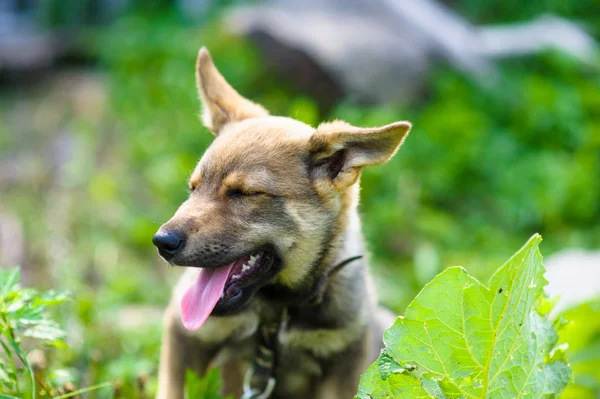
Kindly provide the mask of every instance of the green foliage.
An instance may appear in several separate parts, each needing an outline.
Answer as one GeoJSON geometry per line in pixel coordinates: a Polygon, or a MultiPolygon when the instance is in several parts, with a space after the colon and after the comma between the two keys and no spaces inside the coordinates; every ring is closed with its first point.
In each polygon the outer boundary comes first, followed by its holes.
{"type": "MultiPolygon", "coordinates": [[[[22,346],[23,340],[28,337],[36,340],[38,345],[63,345],[61,340],[65,337],[66,333],[55,321],[48,318],[46,312],[48,306],[59,304],[67,300],[68,296],[62,293],[48,292],[40,295],[35,290],[19,288],[20,275],[19,268],[0,270],[0,343],[8,360],[8,365],[0,359],[0,382],[5,392],[19,395],[21,391],[19,378],[22,371],[28,372],[30,379],[30,389],[35,386],[34,371],[22,346]],[[25,370],[20,370],[15,359],[19,359],[25,366],[25,370]]],[[[33,396],[35,399],[35,389],[33,389],[33,396]]]]}
{"type": "Polygon", "coordinates": [[[516,0],[508,0],[502,3],[494,2],[483,2],[476,0],[461,0],[455,3],[460,10],[468,19],[474,23],[488,23],[511,22],[526,20],[532,18],[539,17],[544,14],[551,13],[568,18],[574,19],[598,35],[600,32],[600,13],[597,12],[597,3],[593,0],[542,0],[523,2],[516,0]]]}
{"type": "Polygon", "coordinates": [[[190,370],[186,370],[185,387],[186,398],[218,399],[232,399],[231,395],[225,398],[220,394],[222,383],[219,371],[217,368],[212,368],[207,371],[204,377],[200,378],[196,373],[190,370]]]}
{"type": "Polygon", "coordinates": [[[503,254],[515,247],[532,231],[538,231],[546,237],[549,253],[565,247],[595,248],[600,246],[600,226],[595,222],[600,216],[600,147],[600,105],[599,101],[600,77],[596,72],[587,77],[577,64],[557,54],[547,54],[534,59],[509,61],[500,66],[502,78],[484,87],[452,72],[440,71],[434,77],[429,101],[404,109],[391,107],[366,108],[346,103],[339,106],[333,115],[359,125],[375,125],[399,119],[410,119],[414,124],[414,129],[397,155],[385,166],[365,170],[362,182],[362,211],[366,217],[365,229],[381,280],[384,301],[399,311],[427,278],[439,270],[439,264],[464,264],[478,278],[486,277],[503,258],[503,254]],[[398,296],[396,281],[407,281],[406,296],[398,296]],[[407,270],[409,265],[415,265],[412,271],[407,270]]]}
{"type": "MultiPolygon", "coordinates": [[[[44,346],[49,347],[63,348],[67,345],[62,340],[67,335],[59,324],[48,316],[48,307],[63,303],[69,299],[68,294],[51,291],[40,293],[32,289],[23,288],[19,286],[20,274],[20,268],[0,269],[0,345],[4,351],[6,362],[0,357],[0,387],[5,395],[0,395],[2,399],[20,397],[26,393],[32,398],[36,398],[38,388],[43,390],[45,395],[59,399],[70,397],[110,385],[104,384],[87,388],[63,395],[53,395],[59,386],[55,385],[52,377],[47,382],[40,379],[41,374],[33,369],[43,367],[39,365],[33,366],[28,357],[28,353],[37,348],[44,346]],[[21,377],[25,372],[29,379],[24,385],[21,377]],[[20,367],[19,362],[25,367],[20,367]]],[[[62,373],[64,382],[73,379],[65,370],[57,371],[51,374],[62,373]]]]}
{"type": "Polygon", "coordinates": [[[379,359],[362,378],[358,397],[363,398],[491,398],[543,397],[556,398],[570,380],[570,368],[560,357],[561,352],[557,349],[558,335],[552,324],[538,313],[536,305],[543,297],[543,289],[547,282],[543,276],[545,271],[538,248],[542,238],[537,234],[494,274],[486,286],[459,267],[448,268],[428,283],[407,308],[404,316],[385,332],[384,339],[386,347],[379,359]]]}
{"type": "Polygon", "coordinates": [[[574,375],[574,381],[566,389],[561,398],[566,399],[592,399],[600,397],[600,298],[593,301],[577,306],[562,313],[558,320],[560,337],[559,344],[566,348],[567,355],[574,375]]]}

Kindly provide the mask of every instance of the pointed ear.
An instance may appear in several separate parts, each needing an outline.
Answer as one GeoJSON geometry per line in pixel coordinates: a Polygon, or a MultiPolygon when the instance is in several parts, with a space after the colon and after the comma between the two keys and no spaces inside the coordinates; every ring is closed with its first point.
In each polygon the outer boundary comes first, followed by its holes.
{"type": "Polygon", "coordinates": [[[403,142],[412,126],[409,122],[403,121],[393,123],[385,126],[373,128],[360,128],[352,126],[344,122],[338,121],[320,125],[310,139],[309,143],[311,151],[313,170],[313,179],[331,183],[336,190],[340,191],[344,190],[356,182],[363,167],[385,163],[393,156],[403,142]]]}
{"type": "Polygon", "coordinates": [[[223,126],[231,122],[241,121],[248,118],[256,117],[267,116],[268,112],[261,106],[246,99],[237,93],[226,81],[216,68],[208,51],[204,46],[199,51],[196,67],[196,82],[203,109],[202,114],[202,118],[205,125],[210,131],[217,135],[223,126]]]}

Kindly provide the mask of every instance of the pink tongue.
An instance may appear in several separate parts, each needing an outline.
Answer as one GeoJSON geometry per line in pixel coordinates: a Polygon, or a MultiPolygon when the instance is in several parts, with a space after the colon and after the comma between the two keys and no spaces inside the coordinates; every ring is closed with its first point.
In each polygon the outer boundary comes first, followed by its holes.
{"type": "Polygon", "coordinates": [[[181,303],[181,310],[182,320],[185,328],[189,330],[197,330],[203,325],[218,302],[223,292],[226,281],[235,263],[230,264],[216,269],[210,269],[202,268],[197,279],[188,289],[183,296],[181,303]]]}

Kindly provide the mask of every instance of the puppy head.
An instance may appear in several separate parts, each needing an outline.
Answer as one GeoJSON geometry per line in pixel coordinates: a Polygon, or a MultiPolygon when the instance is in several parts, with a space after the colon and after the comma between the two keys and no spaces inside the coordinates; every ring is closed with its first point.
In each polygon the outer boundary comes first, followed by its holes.
{"type": "Polygon", "coordinates": [[[260,288],[268,284],[280,285],[292,290],[300,290],[313,281],[321,268],[320,262],[344,227],[350,208],[355,206],[356,185],[363,167],[385,163],[397,150],[412,126],[407,122],[398,122],[378,128],[359,128],[339,121],[320,125],[317,129],[290,118],[270,116],[264,108],[240,96],[225,80],[215,67],[207,50],[202,48],[197,63],[197,84],[203,107],[203,119],[206,126],[216,137],[199,162],[189,180],[190,195],[170,220],[161,227],[153,240],[162,256],[172,264],[202,268],[197,282],[184,296],[182,314],[194,320],[185,325],[197,329],[209,314],[218,315],[231,313],[243,308],[260,288]]]}

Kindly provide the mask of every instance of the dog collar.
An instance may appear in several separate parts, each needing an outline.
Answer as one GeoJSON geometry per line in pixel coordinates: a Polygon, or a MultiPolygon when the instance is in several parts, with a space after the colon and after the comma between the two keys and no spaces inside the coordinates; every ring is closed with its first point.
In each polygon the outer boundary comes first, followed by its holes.
{"type": "MultiPolygon", "coordinates": [[[[259,327],[259,338],[256,353],[252,365],[248,370],[244,379],[242,399],[268,399],[274,390],[276,383],[274,375],[277,353],[278,336],[280,331],[284,328],[288,318],[288,314],[287,307],[282,306],[277,308],[271,308],[262,312],[259,327]]],[[[315,283],[306,299],[301,302],[304,306],[317,306],[322,302],[327,280],[334,274],[350,263],[363,257],[359,255],[347,259],[325,270],[323,274],[315,283]]]]}
{"type": "Polygon", "coordinates": [[[344,260],[325,270],[321,277],[316,281],[311,290],[309,294],[305,300],[300,303],[303,305],[316,306],[322,303],[324,294],[328,279],[333,275],[338,272],[344,267],[350,263],[363,257],[361,254],[357,256],[351,257],[344,260]]]}

